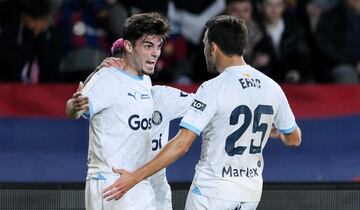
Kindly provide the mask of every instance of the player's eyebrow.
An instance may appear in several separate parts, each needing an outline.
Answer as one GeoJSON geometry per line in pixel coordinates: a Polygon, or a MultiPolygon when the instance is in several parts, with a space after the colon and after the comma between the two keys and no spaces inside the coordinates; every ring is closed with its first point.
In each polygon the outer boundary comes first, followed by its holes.
{"type": "Polygon", "coordinates": [[[154,45],[154,43],[150,41],[144,40],[143,43],[145,43],[149,44],[154,45]]]}
{"type": "MultiPolygon", "coordinates": [[[[155,44],[154,43],[150,41],[144,40],[143,43],[153,45],[151,46],[155,46],[155,44]]],[[[162,47],[164,42],[165,41],[161,41],[161,42],[158,46],[158,47],[162,47]]]]}

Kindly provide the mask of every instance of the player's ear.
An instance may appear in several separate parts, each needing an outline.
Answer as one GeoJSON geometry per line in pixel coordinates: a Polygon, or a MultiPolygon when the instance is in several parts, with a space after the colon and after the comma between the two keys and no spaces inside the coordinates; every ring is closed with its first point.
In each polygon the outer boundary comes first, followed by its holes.
{"type": "Polygon", "coordinates": [[[210,45],[210,50],[211,54],[216,54],[218,52],[219,48],[219,47],[215,42],[211,42],[210,45]]]}
{"type": "Polygon", "coordinates": [[[133,49],[132,43],[128,40],[124,40],[124,46],[125,52],[129,53],[130,55],[132,53],[132,49],[133,49]]]}

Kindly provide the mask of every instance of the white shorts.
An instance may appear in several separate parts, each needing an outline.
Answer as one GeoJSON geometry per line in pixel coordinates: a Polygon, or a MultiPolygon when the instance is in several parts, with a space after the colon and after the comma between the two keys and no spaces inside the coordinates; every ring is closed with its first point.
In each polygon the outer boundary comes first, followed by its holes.
{"type": "Polygon", "coordinates": [[[85,198],[86,209],[89,210],[156,210],[155,205],[155,198],[153,189],[148,181],[142,181],[136,185],[124,195],[121,199],[117,200],[108,201],[103,198],[103,190],[108,186],[114,183],[119,176],[112,176],[107,176],[105,180],[90,179],[86,181],[85,198]]]}
{"type": "Polygon", "coordinates": [[[152,187],[155,193],[156,203],[156,209],[159,210],[173,210],[172,206],[171,189],[171,188],[168,183],[166,178],[166,174],[165,169],[163,169],[150,177],[149,180],[152,187]]]}
{"type": "Polygon", "coordinates": [[[190,190],[187,197],[186,203],[185,210],[256,210],[257,206],[259,202],[248,202],[234,201],[230,201],[219,199],[209,197],[195,193],[192,190],[190,190]]]}

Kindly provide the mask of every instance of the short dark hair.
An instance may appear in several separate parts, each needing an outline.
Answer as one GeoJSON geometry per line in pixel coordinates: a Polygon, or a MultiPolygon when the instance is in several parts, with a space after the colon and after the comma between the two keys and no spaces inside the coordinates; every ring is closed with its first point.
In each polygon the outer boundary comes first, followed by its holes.
{"type": "Polygon", "coordinates": [[[170,27],[166,19],[158,13],[143,13],[139,14],[136,14],[126,19],[126,20],[123,32],[124,40],[128,40],[134,44],[138,39],[145,35],[156,35],[161,36],[164,40],[167,36],[168,38],[168,34],[170,31],[170,27]]]}
{"type": "Polygon", "coordinates": [[[213,42],[217,44],[223,52],[224,54],[229,55],[243,55],[245,51],[245,47],[247,42],[248,30],[244,21],[240,18],[227,15],[221,15],[209,19],[206,23],[206,28],[208,31],[207,36],[209,43],[213,42]]]}

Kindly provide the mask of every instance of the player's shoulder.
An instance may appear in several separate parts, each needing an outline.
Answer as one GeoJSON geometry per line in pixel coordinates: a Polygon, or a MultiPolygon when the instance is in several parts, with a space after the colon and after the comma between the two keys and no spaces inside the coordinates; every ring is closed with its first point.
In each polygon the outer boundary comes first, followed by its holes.
{"type": "Polygon", "coordinates": [[[100,69],[97,73],[101,75],[113,75],[116,70],[116,68],[110,67],[104,67],[100,69]]]}
{"type": "Polygon", "coordinates": [[[104,79],[113,78],[115,73],[115,69],[114,68],[104,67],[102,68],[94,74],[92,79],[104,79]]]}
{"type": "Polygon", "coordinates": [[[153,85],[151,89],[152,93],[156,94],[163,93],[175,93],[180,92],[180,90],[169,86],[163,85],[153,85]]]}
{"type": "Polygon", "coordinates": [[[167,98],[169,99],[178,96],[180,97],[181,93],[181,91],[180,90],[169,86],[163,85],[156,85],[151,88],[151,92],[154,99],[159,98],[167,98]]]}
{"type": "Polygon", "coordinates": [[[264,88],[270,92],[277,92],[282,91],[282,89],[280,85],[275,81],[273,79],[266,75],[262,72],[252,67],[248,67],[251,68],[256,73],[256,77],[257,77],[261,80],[262,84],[262,86],[266,86],[266,88],[264,88]]]}
{"type": "Polygon", "coordinates": [[[218,90],[223,83],[226,78],[223,74],[221,74],[217,76],[216,77],[211,79],[204,82],[199,86],[199,90],[203,90],[212,91],[218,90]]]}
{"type": "Polygon", "coordinates": [[[85,87],[88,89],[94,86],[97,86],[102,85],[100,86],[108,85],[112,84],[113,76],[111,72],[113,71],[109,68],[101,68],[101,69],[93,74],[90,79],[88,83],[85,87]]]}

